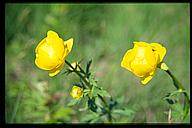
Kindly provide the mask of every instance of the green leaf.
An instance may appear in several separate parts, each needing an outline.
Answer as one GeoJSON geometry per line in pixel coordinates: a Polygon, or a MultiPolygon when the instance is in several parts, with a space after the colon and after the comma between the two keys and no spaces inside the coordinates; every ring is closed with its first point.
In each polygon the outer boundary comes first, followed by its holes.
{"type": "Polygon", "coordinates": [[[172,111],[172,119],[174,122],[178,122],[182,121],[182,116],[180,112],[176,111],[172,111]]]}
{"type": "Polygon", "coordinates": [[[80,108],[77,110],[81,111],[85,111],[89,108],[86,106],[84,108],[80,108]]]}
{"type": "Polygon", "coordinates": [[[176,95],[179,94],[183,93],[185,93],[183,92],[188,93],[184,90],[178,89],[180,90],[177,90],[171,93],[170,96],[176,95]]]}
{"type": "Polygon", "coordinates": [[[112,107],[114,107],[118,104],[117,101],[112,100],[112,99],[111,97],[109,104],[109,106],[110,110],[114,108],[112,107]]]}
{"type": "Polygon", "coordinates": [[[73,72],[74,71],[72,71],[68,69],[64,70],[66,71],[61,72],[61,75],[65,75],[64,74],[68,75],[73,72]]]}
{"type": "Polygon", "coordinates": [[[173,91],[175,92],[169,93],[162,99],[165,100],[170,104],[172,104],[170,105],[174,104],[178,102],[178,99],[175,94],[178,94],[178,91],[173,91]]]}
{"type": "Polygon", "coordinates": [[[172,105],[173,104],[177,103],[177,101],[170,97],[165,97],[164,100],[166,100],[168,103],[172,105]]]}
{"type": "Polygon", "coordinates": [[[109,93],[106,91],[102,89],[95,87],[92,91],[92,95],[93,97],[97,97],[99,95],[103,97],[111,97],[109,93]]]}
{"type": "Polygon", "coordinates": [[[85,96],[89,94],[90,93],[90,89],[84,89],[83,92],[84,97],[85,96]]]}
{"type": "Polygon", "coordinates": [[[97,112],[97,108],[98,108],[95,102],[95,99],[93,98],[91,99],[89,99],[87,103],[88,103],[88,107],[91,111],[96,112],[97,112]]]}
{"type": "Polygon", "coordinates": [[[181,113],[183,112],[183,108],[181,104],[177,103],[178,104],[175,104],[172,106],[173,110],[177,111],[181,113]]]}
{"type": "Polygon", "coordinates": [[[98,87],[97,82],[93,79],[95,78],[90,77],[89,80],[92,85],[96,87],[98,87]]]}
{"type": "Polygon", "coordinates": [[[96,117],[89,122],[91,123],[95,123],[100,119],[98,115],[97,117],[96,117]]]}
{"type": "Polygon", "coordinates": [[[69,106],[73,106],[79,103],[80,101],[80,99],[76,100],[78,99],[74,99],[70,100],[70,102],[66,105],[69,106]]]}
{"type": "Polygon", "coordinates": [[[184,115],[183,110],[183,105],[179,103],[175,103],[177,104],[174,104],[170,107],[172,107],[172,118],[174,122],[179,122],[184,121],[182,119],[184,115]]]}
{"type": "Polygon", "coordinates": [[[126,116],[130,116],[135,113],[133,110],[129,109],[123,109],[125,110],[119,109],[115,109],[111,112],[119,114],[126,116]]]}
{"type": "Polygon", "coordinates": [[[81,120],[83,122],[89,122],[97,118],[98,118],[98,114],[91,112],[93,113],[87,114],[84,116],[83,117],[81,120]]]}
{"type": "Polygon", "coordinates": [[[86,72],[88,79],[90,75],[90,70],[89,72],[92,61],[92,58],[90,61],[88,61],[86,68],[86,72]]]}

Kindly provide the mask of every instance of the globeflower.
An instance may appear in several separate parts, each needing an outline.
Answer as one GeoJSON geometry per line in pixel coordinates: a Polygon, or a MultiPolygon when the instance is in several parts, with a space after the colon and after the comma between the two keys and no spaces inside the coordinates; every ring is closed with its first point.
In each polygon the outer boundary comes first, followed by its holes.
{"type": "Polygon", "coordinates": [[[73,86],[72,90],[71,90],[70,94],[73,98],[78,99],[83,96],[83,89],[77,86],[73,86]]]}
{"type": "Polygon", "coordinates": [[[64,41],[60,38],[56,32],[50,30],[50,31],[47,32],[47,37],[42,40],[37,46],[35,50],[36,54],[35,65],[36,63],[37,67],[43,70],[47,70],[49,75],[50,76],[54,76],[58,74],[62,69],[64,65],[65,61],[65,59],[71,50],[73,45],[73,38],[68,39],[70,40],[64,41]]]}
{"type": "Polygon", "coordinates": [[[141,78],[141,83],[144,85],[148,83],[153,77],[157,68],[157,65],[162,62],[163,59],[166,53],[166,48],[162,46],[163,45],[157,43],[153,43],[149,44],[145,42],[132,42],[134,43],[134,47],[126,52],[121,62],[121,67],[122,67],[130,71],[137,76],[141,78]]]}

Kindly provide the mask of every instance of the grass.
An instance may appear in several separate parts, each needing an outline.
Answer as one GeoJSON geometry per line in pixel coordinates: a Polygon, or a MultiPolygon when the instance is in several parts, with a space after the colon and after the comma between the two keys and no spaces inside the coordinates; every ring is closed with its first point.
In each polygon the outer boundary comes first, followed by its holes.
{"type": "Polygon", "coordinates": [[[167,3],[151,4],[144,3],[140,4],[6,4],[5,14],[5,30],[6,34],[5,39],[6,53],[5,60],[6,68],[5,72],[6,84],[5,86],[6,90],[5,96],[6,100],[6,122],[23,123],[43,123],[50,119],[50,113],[55,111],[60,110],[61,114],[55,116],[62,116],[64,122],[81,122],[81,118],[87,113],[75,111],[79,108],[84,106],[68,107],[66,105],[71,98],[69,94],[71,87],[78,79],[74,74],[67,77],[63,75],[59,75],[51,79],[46,72],[39,69],[34,65],[35,55],[35,48],[40,41],[45,37],[48,30],[54,30],[65,40],[74,37],[74,44],[71,54],[66,58],[71,62],[83,59],[82,65],[92,58],[93,62],[91,68],[102,87],[106,89],[111,95],[118,99],[122,94],[125,98],[124,105],[136,111],[133,119],[128,120],[123,117],[118,118],[122,122],[167,122],[167,115],[164,114],[164,111],[168,111],[168,104],[161,99],[167,93],[175,90],[171,80],[165,72],[158,70],[151,82],[145,87],[141,86],[138,78],[128,71],[121,68],[120,63],[125,52],[133,46],[132,41],[158,42],[164,45],[167,49],[167,53],[164,60],[189,93],[190,87],[190,58],[190,48],[190,19],[189,4],[185,3],[167,3]],[[56,94],[61,96],[56,100],[52,97],[56,94]],[[45,106],[48,101],[51,105],[45,106]]]}

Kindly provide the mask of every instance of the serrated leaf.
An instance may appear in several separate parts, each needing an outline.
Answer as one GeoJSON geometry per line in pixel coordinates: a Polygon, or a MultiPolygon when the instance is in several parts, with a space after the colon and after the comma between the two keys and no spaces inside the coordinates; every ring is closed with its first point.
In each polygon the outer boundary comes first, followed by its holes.
{"type": "Polygon", "coordinates": [[[84,97],[85,96],[89,94],[90,93],[90,89],[84,89],[83,92],[84,97]]]}
{"type": "Polygon", "coordinates": [[[92,94],[94,98],[95,97],[99,95],[103,97],[110,97],[110,94],[106,91],[102,89],[96,87],[92,90],[92,94]]]}
{"type": "Polygon", "coordinates": [[[89,78],[90,83],[91,83],[93,86],[98,87],[97,83],[93,78],[89,78]]]}

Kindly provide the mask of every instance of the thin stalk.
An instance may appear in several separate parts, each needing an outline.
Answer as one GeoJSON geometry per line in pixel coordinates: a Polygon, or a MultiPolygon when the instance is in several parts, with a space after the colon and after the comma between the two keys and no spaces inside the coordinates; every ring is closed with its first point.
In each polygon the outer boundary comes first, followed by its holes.
{"type": "Polygon", "coordinates": [[[165,71],[167,72],[172,79],[173,81],[174,86],[179,90],[181,90],[184,96],[185,101],[184,104],[184,114],[183,121],[185,119],[189,111],[189,97],[186,91],[184,91],[185,89],[182,85],[175,77],[171,72],[170,70],[165,71]]]}
{"type": "Polygon", "coordinates": [[[66,59],[65,62],[70,68],[72,68],[75,73],[81,78],[82,78],[82,79],[86,84],[86,86],[87,88],[92,89],[90,88],[92,87],[88,86],[87,85],[89,85],[89,84],[85,78],[77,71],[75,69],[66,59]]]}
{"type": "Polygon", "coordinates": [[[86,74],[84,70],[79,66],[81,65],[78,65],[78,66],[80,70],[83,74],[86,74]]]}
{"type": "MultiPolygon", "coordinates": [[[[90,89],[92,88],[91,83],[90,85],[89,81],[87,81],[87,79],[83,76],[81,75],[83,74],[81,74],[77,71],[75,69],[70,63],[70,61],[69,63],[66,59],[65,62],[70,68],[72,68],[75,73],[81,78],[82,78],[82,80],[86,83],[86,87],[90,89]]],[[[109,107],[105,100],[102,96],[98,95],[98,96],[105,105],[105,106],[109,108],[109,107]]],[[[108,111],[108,119],[111,124],[112,121],[112,117],[110,112],[110,108],[108,111]]],[[[80,68],[81,72],[83,72],[85,75],[85,71],[79,66],[78,67],[80,68]]]]}
{"type": "Polygon", "coordinates": [[[98,96],[108,109],[108,119],[110,124],[112,122],[112,118],[111,113],[109,107],[109,106],[106,102],[102,96],[98,95],[98,96]]]}

